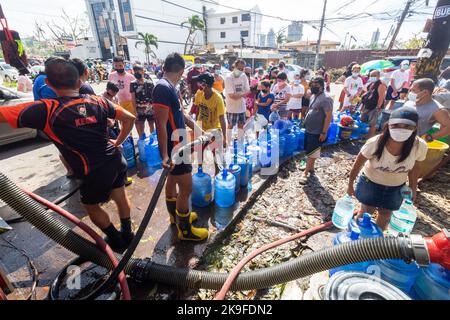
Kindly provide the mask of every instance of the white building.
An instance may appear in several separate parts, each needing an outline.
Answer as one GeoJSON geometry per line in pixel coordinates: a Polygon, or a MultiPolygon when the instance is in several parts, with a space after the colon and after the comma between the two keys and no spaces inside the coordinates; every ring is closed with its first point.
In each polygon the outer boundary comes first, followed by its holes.
{"type": "Polygon", "coordinates": [[[287,41],[290,42],[300,41],[303,35],[303,24],[297,21],[293,22],[288,26],[288,28],[287,41]]]}
{"type": "Polygon", "coordinates": [[[267,35],[266,46],[272,48],[276,48],[277,46],[276,41],[276,37],[275,33],[273,29],[270,29],[267,35]]]}
{"type": "MultiPolygon", "coordinates": [[[[111,47],[115,51],[110,30],[114,31],[116,43],[119,48],[123,48],[124,53],[116,52],[127,55],[131,61],[145,61],[145,55],[143,46],[136,47],[138,32],[154,34],[158,39],[158,48],[152,48],[159,59],[163,59],[171,52],[183,53],[189,30],[187,26],[180,26],[192,16],[197,15],[203,18],[203,1],[177,0],[166,2],[158,0],[85,0],[90,18],[92,31],[101,51],[103,60],[111,57],[111,47]],[[101,12],[108,11],[109,3],[113,3],[109,17],[101,12]]],[[[195,36],[195,47],[202,47],[204,40],[204,33],[199,31],[195,36]]]]}
{"type": "Polygon", "coordinates": [[[208,43],[213,45],[217,49],[222,49],[231,46],[240,46],[242,37],[246,46],[259,46],[260,40],[262,19],[261,12],[258,6],[255,7],[247,11],[221,12],[211,9],[207,11],[207,29],[208,43]]]}

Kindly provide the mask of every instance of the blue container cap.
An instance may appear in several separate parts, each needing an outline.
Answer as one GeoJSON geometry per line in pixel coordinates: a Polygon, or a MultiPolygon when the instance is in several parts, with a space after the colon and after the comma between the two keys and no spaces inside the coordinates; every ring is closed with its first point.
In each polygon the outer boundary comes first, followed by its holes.
{"type": "Polygon", "coordinates": [[[450,270],[445,269],[444,267],[439,264],[431,263],[428,267],[423,269],[423,272],[427,274],[430,278],[443,286],[447,288],[450,288],[450,270]]]}
{"type": "Polygon", "coordinates": [[[372,220],[370,214],[366,213],[364,213],[363,218],[358,218],[357,220],[353,219],[350,221],[349,226],[349,230],[351,230],[356,227],[358,227],[361,233],[361,238],[383,237],[383,232],[381,228],[375,223],[372,220]]]}
{"type": "Polygon", "coordinates": [[[333,244],[336,245],[352,241],[358,240],[360,236],[360,232],[358,228],[357,227],[352,230],[348,232],[344,232],[338,233],[333,241],[333,244]]]}

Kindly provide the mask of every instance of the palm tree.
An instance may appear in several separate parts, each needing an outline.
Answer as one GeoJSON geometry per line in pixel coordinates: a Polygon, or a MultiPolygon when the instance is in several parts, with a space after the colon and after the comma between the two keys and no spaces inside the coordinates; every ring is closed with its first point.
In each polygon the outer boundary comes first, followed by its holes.
{"type": "Polygon", "coordinates": [[[194,44],[195,35],[196,31],[204,31],[205,29],[205,22],[198,15],[194,15],[191,17],[186,21],[181,24],[182,27],[186,25],[190,26],[189,27],[189,31],[187,39],[185,45],[184,50],[184,54],[187,54],[188,43],[190,46],[189,52],[192,51],[194,44]]]}
{"type": "Polygon", "coordinates": [[[135,47],[138,48],[138,46],[142,45],[144,46],[144,50],[146,57],[146,61],[148,65],[150,62],[150,56],[151,56],[156,59],[156,55],[154,51],[152,50],[152,46],[153,46],[158,49],[158,39],[155,35],[148,33],[146,33],[138,32],[138,39],[140,40],[135,43],[135,47]]]}
{"type": "Polygon", "coordinates": [[[284,32],[285,31],[280,30],[276,35],[276,39],[277,47],[280,48],[281,46],[282,45],[287,41],[286,36],[284,32]]]}

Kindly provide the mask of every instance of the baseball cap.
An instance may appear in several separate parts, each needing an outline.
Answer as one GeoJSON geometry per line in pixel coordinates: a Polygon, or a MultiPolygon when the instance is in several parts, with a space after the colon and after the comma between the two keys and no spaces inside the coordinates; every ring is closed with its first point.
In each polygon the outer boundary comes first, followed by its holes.
{"type": "Polygon", "coordinates": [[[192,78],[194,80],[198,82],[200,82],[205,84],[211,87],[212,87],[215,81],[214,76],[208,72],[201,74],[192,78]]]}
{"type": "Polygon", "coordinates": [[[405,106],[400,108],[393,111],[392,112],[389,119],[389,125],[396,124],[404,124],[414,126],[416,126],[418,122],[419,118],[419,116],[415,108],[407,106],[405,106]]]}
{"type": "Polygon", "coordinates": [[[410,65],[410,64],[409,60],[403,60],[401,63],[401,65],[410,65]]]}

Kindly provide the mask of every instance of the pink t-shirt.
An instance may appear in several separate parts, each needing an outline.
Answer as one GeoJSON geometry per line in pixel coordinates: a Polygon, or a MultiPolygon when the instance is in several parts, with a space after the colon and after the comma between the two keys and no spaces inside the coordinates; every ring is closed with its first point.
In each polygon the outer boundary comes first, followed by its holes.
{"type": "Polygon", "coordinates": [[[119,87],[119,91],[117,95],[117,96],[119,103],[128,102],[132,100],[132,96],[130,90],[130,84],[135,80],[134,76],[126,72],[121,75],[116,72],[114,72],[110,74],[108,79],[119,87]]]}

